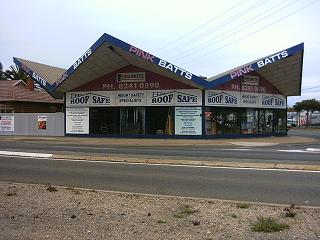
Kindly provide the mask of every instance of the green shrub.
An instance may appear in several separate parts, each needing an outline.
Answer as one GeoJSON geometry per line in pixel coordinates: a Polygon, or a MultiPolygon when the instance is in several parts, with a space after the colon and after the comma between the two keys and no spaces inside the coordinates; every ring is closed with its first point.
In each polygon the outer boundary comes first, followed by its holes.
{"type": "Polygon", "coordinates": [[[246,209],[250,207],[250,204],[248,203],[237,203],[237,207],[239,208],[246,209]]]}
{"type": "Polygon", "coordinates": [[[256,223],[252,224],[251,229],[255,232],[277,232],[288,228],[290,227],[286,224],[276,222],[274,219],[270,218],[266,218],[260,217],[256,223]]]}

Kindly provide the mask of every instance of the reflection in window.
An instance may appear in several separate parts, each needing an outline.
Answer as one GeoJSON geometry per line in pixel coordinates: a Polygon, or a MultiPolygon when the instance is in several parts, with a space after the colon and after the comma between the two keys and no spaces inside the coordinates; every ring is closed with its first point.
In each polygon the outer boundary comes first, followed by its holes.
{"type": "Polygon", "coordinates": [[[174,107],[150,107],[146,108],[146,133],[148,134],[169,135],[173,135],[174,133],[174,107]]]}
{"type": "Polygon", "coordinates": [[[280,109],[282,110],[277,110],[276,109],[275,114],[274,129],[276,133],[282,133],[287,131],[286,120],[286,115],[287,117],[286,110],[280,109]]]}
{"type": "Polygon", "coordinates": [[[241,129],[243,134],[255,134],[257,133],[258,121],[258,111],[253,109],[245,109],[242,113],[241,129]]]}
{"type": "Polygon", "coordinates": [[[206,134],[209,135],[217,135],[222,134],[223,118],[223,116],[221,112],[211,112],[207,111],[209,112],[205,112],[205,122],[206,134]]]}
{"type": "Polygon", "coordinates": [[[120,109],[120,134],[144,134],[145,112],[145,108],[141,107],[123,107],[121,108],[120,109]]]}
{"type": "Polygon", "coordinates": [[[239,134],[240,132],[240,123],[239,118],[238,111],[234,110],[230,110],[225,112],[224,130],[224,133],[227,134],[234,133],[239,134]]]}

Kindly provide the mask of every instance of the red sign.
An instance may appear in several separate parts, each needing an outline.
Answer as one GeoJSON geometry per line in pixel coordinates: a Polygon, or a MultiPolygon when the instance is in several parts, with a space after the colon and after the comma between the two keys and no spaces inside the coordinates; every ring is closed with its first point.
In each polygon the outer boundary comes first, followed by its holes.
{"type": "Polygon", "coordinates": [[[213,89],[231,91],[238,91],[245,92],[260,93],[281,94],[276,88],[267,81],[261,75],[256,72],[250,72],[249,74],[239,77],[226,83],[220,85],[213,89]]]}
{"type": "Polygon", "coordinates": [[[195,87],[182,83],[152,72],[130,65],[108,74],[90,82],[72,90],[73,91],[104,91],[127,90],[155,90],[178,89],[196,89],[195,87]],[[132,75],[133,73],[141,74],[142,72],[145,73],[145,81],[143,82],[131,81],[133,82],[127,81],[125,82],[121,81],[117,81],[119,74],[123,74],[127,73],[132,75]]]}

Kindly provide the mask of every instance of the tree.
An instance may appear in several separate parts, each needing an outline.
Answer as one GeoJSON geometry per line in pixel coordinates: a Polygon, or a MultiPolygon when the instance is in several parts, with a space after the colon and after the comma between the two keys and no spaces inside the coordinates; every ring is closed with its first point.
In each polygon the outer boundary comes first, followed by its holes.
{"type": "Polygon", "coordinates": [[[0,80],[4,80],[5,79],[3,71],[3,67],[0,61],[0,80]]]}
{"type": "Polygon", "coordinates": [[[311,114],[315,111],[320,111],[320,101],[315,99],[310,99],[308,100],[304,100],[300,102],[297,102],[294,106],[295,110],[300,113],[303,110],[307,111],[306,116],[307,114],[306,125],[307,126],[309,126],[311,117],[311,114]]]}
{"type": "Polygon", "coordinates": [[[26,81],[28,79],[28,75],[16,65],[11,65],[8,71],[7,69],[4,73],[4,75],[5,79],[10,80],[22,80],[26,81]]]}

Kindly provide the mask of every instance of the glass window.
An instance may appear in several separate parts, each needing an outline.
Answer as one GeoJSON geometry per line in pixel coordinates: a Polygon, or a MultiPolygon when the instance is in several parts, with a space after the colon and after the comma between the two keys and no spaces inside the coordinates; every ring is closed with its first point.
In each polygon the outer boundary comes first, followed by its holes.
{"type": "Polygon", "coordinates": [[[243,113],[242,111],[241,124],[241,128],[242,134],[255,134],[259,131],[257,131],[258,125],[258,111],[253,109],[244,109],[243,113]]]}
{"type": "Polygon", "coordinates": [[[259,110],[259,133],[272,133],[274,129],[274,117],[273,110],[268,110],[263,109],[259,110]]]}
{"type": "Polygon", "coordinates": [[[278,109],[280,110],[275,110],[274,125],[274,131],[277,133],[286,132],[287,130],[286,120],[287,112],[285,109],[278,109]]]}
{"type": "Polygon", "coordinates": [[[208,107],[206,108],[205,117],[205,122],[206,134],[209,135],[232,134],[239,134],[240,132],[240,122],[239,109],[230,108],[208,107]]]}
{"type": "Polygon", "coordinates": [[[216,108],[206,108],[205,117],[205,123],[206,135],[218,135],[222,134],[223,120],[223,114],[222,109],[216,108]]]}
{"type": "Polygon", "coordinates": [[[173,135],[174,133],[174,107],[150,107],[146,108],[146,133],[149,134],[154,134],[173,135]]]}
{"type": "Polygon", "coordinates": [[[224,127],[224,133],[227,134],[239,134],[240,132],[240,127],[239,114],[238,110],[232,109],[227,109],[225,110],[224,127]]]}
{"type": "Polygon", "coordinates": [[[90,117],[89,121],[90,127],[90,133],[93,134],[115,134],[119,133],[119,128],[116,123],[118,122],[119,108],[113,108],[109,107],[105,108],[101,107],[91,107],[90,110],[90,117]]]}

